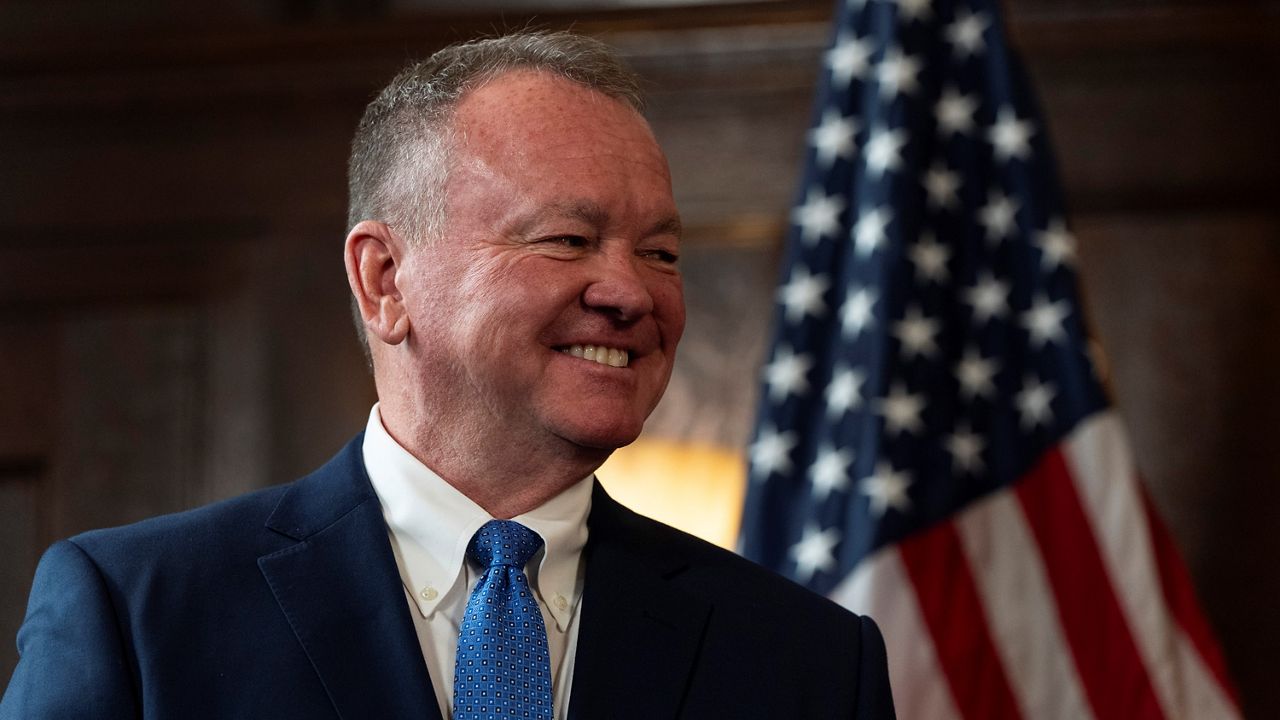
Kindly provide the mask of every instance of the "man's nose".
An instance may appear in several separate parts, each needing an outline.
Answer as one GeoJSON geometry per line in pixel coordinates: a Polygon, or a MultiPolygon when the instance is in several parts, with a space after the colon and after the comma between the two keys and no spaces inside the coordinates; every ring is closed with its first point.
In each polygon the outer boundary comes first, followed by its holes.
{"type": "Polygon", "coordinates": [[[608,314],[623,322],[631,322],[653,311],[655,301],[642,273],[646,270],[640,264],[644,261],[629,253],[603,253],[597,257],[591,281],[583,293],[583,303],[591,308],[608,314]]]}

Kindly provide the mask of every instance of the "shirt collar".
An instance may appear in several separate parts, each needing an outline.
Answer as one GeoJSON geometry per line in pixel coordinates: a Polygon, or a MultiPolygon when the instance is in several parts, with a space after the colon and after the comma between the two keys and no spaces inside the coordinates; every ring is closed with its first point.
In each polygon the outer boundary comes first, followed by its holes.
{"type": "MultiPolygon", "coordinates": [[[[409,453],[384,429],[377,403],[372,407],[363,442],[364,463],[392,536],[392,544],[400,564],[402,578],[420,613],[429,618],[447,598],[466,592],[468,567],[464,554],[471,537],[492,516],[409,453]]],[[[562,633],[566,631],[582,592],[581,555],[587,539],[586,519],[590,509],[593,476],[588,476],[536,508],[513,519],[541,535],[545,547],[530,561],[529,578],[562,633]]]]}

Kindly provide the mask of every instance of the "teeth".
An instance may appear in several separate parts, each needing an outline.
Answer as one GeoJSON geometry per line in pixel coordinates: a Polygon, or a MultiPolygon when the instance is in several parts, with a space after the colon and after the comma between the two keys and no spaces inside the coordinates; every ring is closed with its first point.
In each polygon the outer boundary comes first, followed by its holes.
{"type": "Polygon", "coordinates": [[[627,367],[629,360],[629,355],[627,351],[603,346],[583,345],[573,345],[561,350],[563,352],[572,356],[614,367],[627,367]]]}

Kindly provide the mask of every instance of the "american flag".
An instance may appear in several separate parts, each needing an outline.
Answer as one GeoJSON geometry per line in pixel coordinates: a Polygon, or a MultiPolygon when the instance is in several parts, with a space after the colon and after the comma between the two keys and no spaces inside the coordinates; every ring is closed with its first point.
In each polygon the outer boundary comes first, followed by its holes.
{"type": "Polygon", "coordinates": [[[793,215],[753,443],[742,547],[746,555],[879,622],[886,637],[895,698],[901,718],[1237,718],[1240,712],[1215,642],[1198,609],[1185,570],[1139,482],[1122,426],[1109,406],[1094,367],[1076,288],[1074,239],[1067,228],[1045,130],[1024,77],[1003,38],[997,3],[987,0],[851,0],[841,7],[819,87],[805,170],[793,215]]]}

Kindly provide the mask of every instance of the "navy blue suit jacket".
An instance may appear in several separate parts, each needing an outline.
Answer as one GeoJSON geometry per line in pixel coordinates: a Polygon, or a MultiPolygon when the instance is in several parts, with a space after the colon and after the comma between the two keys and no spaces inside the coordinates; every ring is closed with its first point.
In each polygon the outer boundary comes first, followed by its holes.
{"type": "MultiPolygon", "coordinates": [[[[364,471],[358,437],[327,465],[298,481],[192,511],[83,535],[53,545],[41,561],[18,642],[21,659],[0,705],[0,720],[106,718],[438,719],[437,704],[406,603],[380,506],[364,471]]],[[[589,520],[585,591],[570,710],[573,718],[891,718],[893,714],[882,640],[874,624],[720,549],[631,512],[610,499],[597,484],[589,520]]]]}

